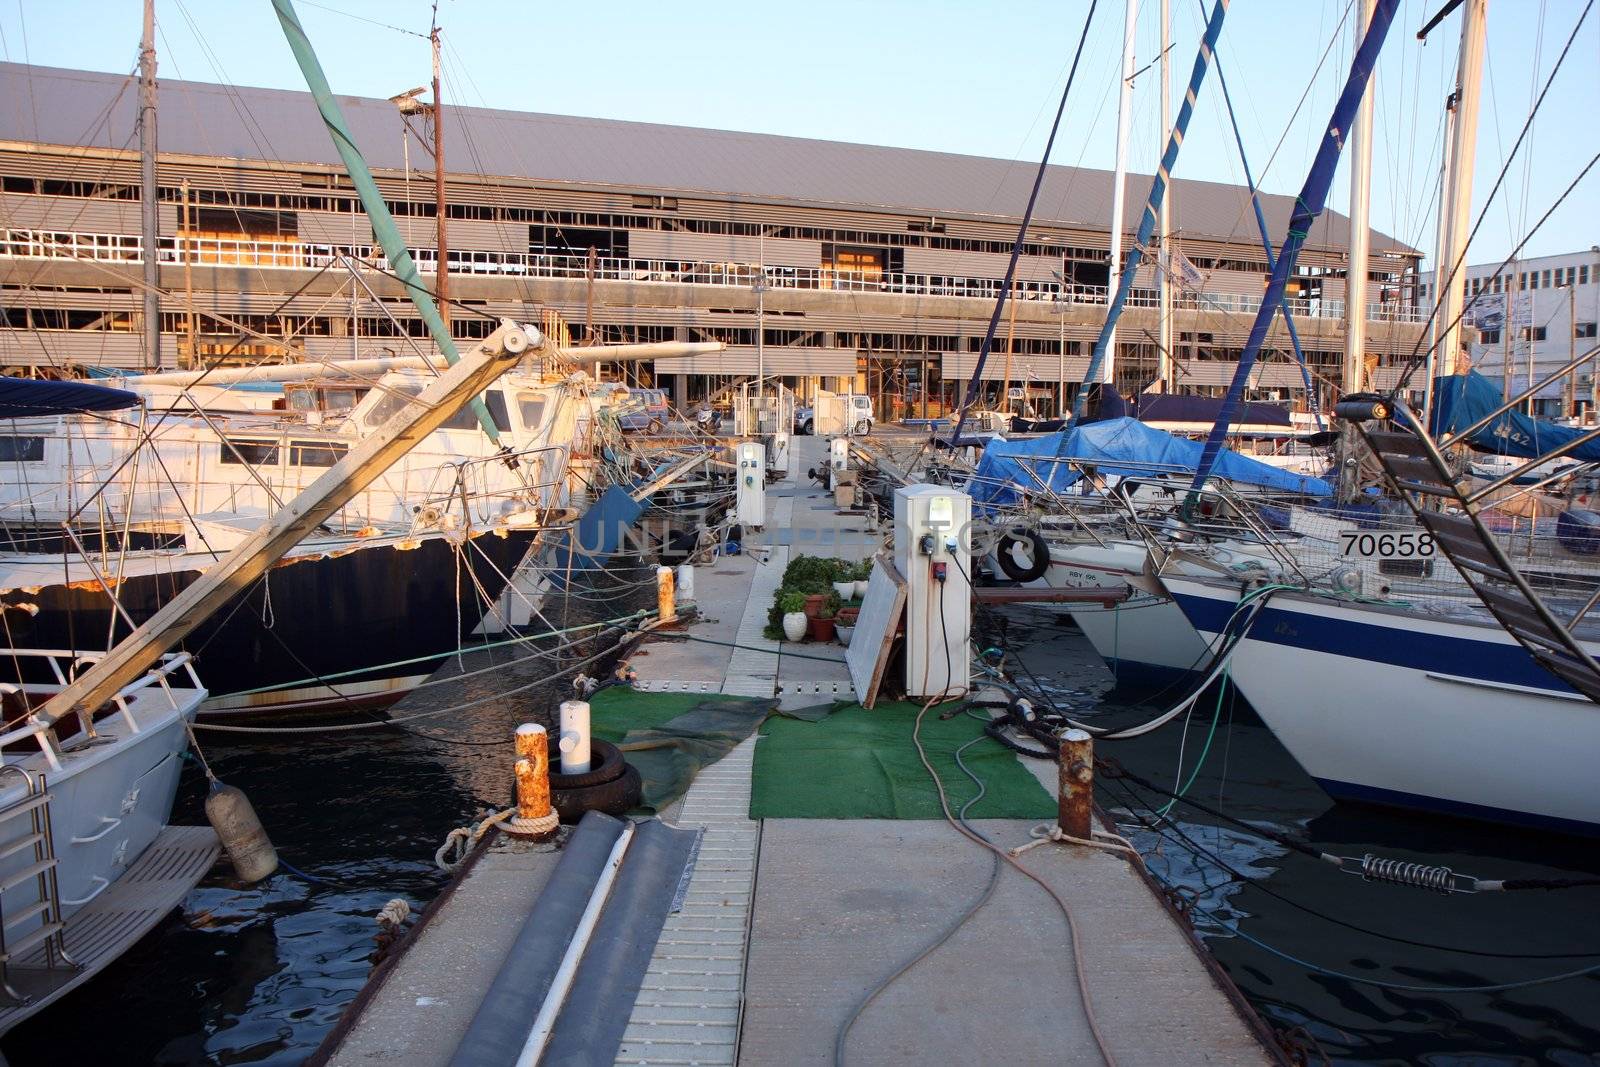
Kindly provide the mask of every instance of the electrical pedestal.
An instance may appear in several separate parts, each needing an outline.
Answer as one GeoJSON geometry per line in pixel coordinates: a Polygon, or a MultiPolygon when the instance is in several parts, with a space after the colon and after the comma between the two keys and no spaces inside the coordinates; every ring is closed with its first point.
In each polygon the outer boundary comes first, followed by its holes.
{"type": "Polygon", "coordinates": [[[970,675],[971,587],[969,582],[971,501],[969,496],[944,487],[921,484],[898,489],[895,494],[895,562],[907,585],[905,664],[905,688],[909,698],[920,702],[936,696],[958,697],[968,692],[970,675]]]}

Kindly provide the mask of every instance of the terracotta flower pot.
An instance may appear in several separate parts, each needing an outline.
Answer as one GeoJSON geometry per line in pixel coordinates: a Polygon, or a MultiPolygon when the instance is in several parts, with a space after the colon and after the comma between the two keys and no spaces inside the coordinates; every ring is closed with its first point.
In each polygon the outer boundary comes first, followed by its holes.
{"type": "Polygon", "coordinates": [[[835,617],[836,625],[841,626],[847,625],[852,626],[856,623],[859,613],[861,609],[857,607],[845,607],[838,610],[835,617]]]}
{"type": "Polygon", "coordinates": [[[808,619],[816,619],[827,601],[828,594],[820,593],[816,594],[807,594],[806,599],[805,613],[808,619]]]}
{"type": "Polygon", "coordinates": [[[808,620],[805,612],[795,612],[782,615],[782,628],[787,639],[792,642],[799,642],[805,638],[808,628],[808,620]]]}
{"type": "Polygon", "coordinates": [[[831,642],[835,636],[835,626],[832,618],[811,618],[808,623],[812,640],[819,642],[831,642]]]}

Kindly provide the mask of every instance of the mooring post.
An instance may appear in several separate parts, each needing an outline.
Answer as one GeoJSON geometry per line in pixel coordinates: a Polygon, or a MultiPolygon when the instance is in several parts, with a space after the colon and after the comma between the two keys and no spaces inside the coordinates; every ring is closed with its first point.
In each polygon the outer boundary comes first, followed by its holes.
{"type": "Polygon", "coordinates": [[[665,566],[658,566],[656,573],[658,588],[658,623],[668,624],[676,621],[676,607],[675,578],[673,568],[665,566]]]}
{"type": "Polygon", "coordinates": [[[1081,840],[1090,840],[1092,835],[1093,781],[1093,743],[1091,735],[1081,729],[1068,729],[1059,734],[1059,773],[1058,826],[1063,835],[1081,840]]]}
{"type": "Polygon", "coordinates": [[[548,736],[543,725],[528,723],[518,727],[515,734],[515,747],[518,758],[514,766],[516,784],[517,814],[503,826],[509,833],[537,838],[549,837],[558,828],[559,818],[551,803],[548,736]]]}

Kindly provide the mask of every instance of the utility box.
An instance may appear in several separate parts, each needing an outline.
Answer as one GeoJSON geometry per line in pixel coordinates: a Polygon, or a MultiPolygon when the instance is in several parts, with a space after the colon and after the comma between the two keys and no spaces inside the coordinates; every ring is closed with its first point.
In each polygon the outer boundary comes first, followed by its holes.
{"type": "Polygon", "coordinates": [[[970,675],[971,586],[969,581],[971,500],[968,495],[940,486],[917,484],[895,490],[895,562],[907,585],[905,661],[905,689],[910,699],[922,701],[939,696],[955,698],[968,692],[970,675]]]}
{"type": "Polygon", "coordinates": [[[738,445],[736,453],[736,518],[739,524],[746,528],[764,528],[765,504],[766,449],[760,441],[744,441],[738,445]]]}
{"type": "Polygon", "coordinates": [[[835,437],[829,443],[829,466],[832,472],[836,475],[847,470],[849,463],[849,440],[845,437],[835,437]]]}
{"type": "Polygon", "coordinates": [[[792,472],[792,458],[791,437],[790,433],[781,431],[772,435],[769,468],[779,473],[782,477],[787,478],[792,472]]]}

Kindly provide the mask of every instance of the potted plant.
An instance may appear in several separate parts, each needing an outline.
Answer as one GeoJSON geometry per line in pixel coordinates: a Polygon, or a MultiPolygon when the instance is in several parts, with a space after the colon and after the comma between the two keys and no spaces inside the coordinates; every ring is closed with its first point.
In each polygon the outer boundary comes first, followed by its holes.
{"type": "Polygon", "coordinates": [[[804,639],[808,626],[805,595],[795,591],[780,591],[777,607],[780,613],[783,634],[790,642],[798,642],[804,639]]]}
{"type": "Polygon", "coordinates": [[[854,626],[857,621],[861,608],[853,606],[843,606],[835,614],[835,626],[854,626]]]}
{"type": "Polygon", "coordinates": [[[844,579],[836,580],[831,583],[833,591],[842,600],[851,600],[855,594],[855,582],[851,576],[853,570],[845,572],[844,579]]]}
{"type": "Polygon", "coordinates": [[[850,645],[855,625],[844,622],[840,616],[835,621],[835,635],[841,645],[848,647],[850,645]]]}
{"type": "Polygon", "coordinates": [[[852,571],[855,597],[864,600],[869,587],[873,568],[873,562],[871,558],[857,562],[852,571]]]}
{"type": "Polygon", "coordinates": [[[812,640],[825,643],[833,640],[835,636],[835,628],[834,617],[838,609],[838,594],[828,594],[818,614],[809,618],[809,629],[812,640]]]}

